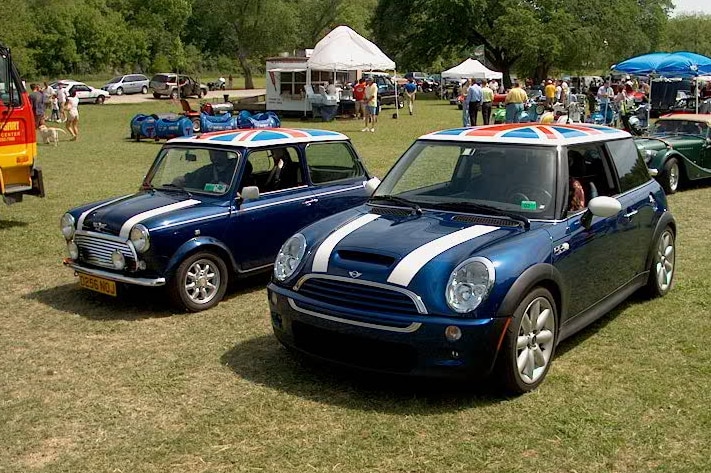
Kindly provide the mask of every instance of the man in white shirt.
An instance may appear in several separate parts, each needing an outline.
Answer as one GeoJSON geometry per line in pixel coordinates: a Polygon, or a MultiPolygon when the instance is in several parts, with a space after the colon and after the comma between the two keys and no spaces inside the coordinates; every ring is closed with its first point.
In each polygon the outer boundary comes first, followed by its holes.
{"type": "Polygon", "coordinates": [[[599,88],[597,94],[597,99],[600,106],[600,110],[603,116],[604,123],[607,124],[612,120],[608,119],[608,115],[610,107],[610,100],[614,97],[614,92],[610,86],[609,81],[605,81],[599,88]]]}

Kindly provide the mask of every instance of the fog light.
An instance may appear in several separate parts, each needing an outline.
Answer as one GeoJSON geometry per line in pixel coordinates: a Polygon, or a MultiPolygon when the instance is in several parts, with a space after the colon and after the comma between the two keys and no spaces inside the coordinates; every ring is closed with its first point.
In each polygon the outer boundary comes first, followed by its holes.
{"type": "Polygon", "coordinates": [[[114,250],[111,256],[113,265],[115,269],[120,270],[124,269],[125,267],[125,259],[123,255],[120,251],[116,250],[114,250]]]}
{"type": "Polygon", "coordinates": [[[141,270],[145,270],[146,268],[146,262],[141,260],[142,261],[138,261],[137,266],[138,269],[141,270]]]}
{"type": "Polygon", "coordinates": [[[70,259],[77,260],[79,257],[79,253],[78,246],[72,241],[71,241],[67,243],[67,252],[70,259]]]}
{"type": "Polygon", "coordinates": [[[461,338],[462,334],[460,328],[456,326],[448,326],[445,330],[445,336],[448,341],[453,342],[457,341],[461,338]]]}

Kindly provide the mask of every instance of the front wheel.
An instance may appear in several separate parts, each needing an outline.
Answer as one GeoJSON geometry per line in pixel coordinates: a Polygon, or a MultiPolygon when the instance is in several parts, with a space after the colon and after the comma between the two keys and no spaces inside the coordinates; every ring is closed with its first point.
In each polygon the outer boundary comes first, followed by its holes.
{"type": "Polygon", "coordinates": [[[169,283],[169,294],[174,304],[191,312],[196,312],[209,309],[217,305],[224,296],[228,282],[227,268],[223,260],[212,252],[198,252],[185,259],[179,266],[174,276],[169,283]]]}
{"type": "Polygon", "coordinates": [[[201,129],[201,122],[199,117],[193,117],[192,119],[191,117],[192,124],[192,128],[194,133],[200,133],[201,129]]]}
{"type": "Polygon", "coordinates": [[[172,90],[170,94],[170,98],[173,100],[177,100],[178,98],[178,91],[176,90],[172,90]]]}
{"type": "Polygon", "coordinates": [[[116,95],[119,96],[123,95],[124,92],[122,88],[120,86],[116,91],[116,95]]]}
{"type": "Polygon", "coordinates": [[[544,288],[538,287],[528,293],[521,301],[514,312],[512,320],[507,329],[497,360],[495,373],[505,391],[515,394],[521,394],[531,391],[541,384],[550,368],[558,335],[558,318],[555,302],[550,292],[544,288]]]}
{"type": "Polygon", "coordinates": [[[665,162],[662,174],[661,173],[660,179],[662,186],[667,194],[672,194],[678,191],[680,179],[680,168],[676,158],[671,158],[665,162]]]}
{"type": "Polygon", "coordinates": [[[650,297],[660,297],[666,295],[671,288],[675,269],[675,237],[674,233],[670,227],[666,227],[655,243],[649,277],[647,284],[647,292],[650,297]]]}

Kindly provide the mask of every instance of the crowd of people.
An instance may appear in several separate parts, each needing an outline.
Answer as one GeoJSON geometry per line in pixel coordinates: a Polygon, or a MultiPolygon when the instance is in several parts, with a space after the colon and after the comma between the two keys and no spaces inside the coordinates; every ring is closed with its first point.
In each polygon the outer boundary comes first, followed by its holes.
{"type": "Polygon", "coordinates": [[[32,83],[29,87],[31,91],[29,95],[30,102],[33,109],[35,128],[38,129],[45,127],[47,122],[65,123],[65,127],[71,136],[70,141],[77,140],[79,132],[78,128],[79,116],[79,109],[78,111],[79,100],[74,91],[69,95],[64,88],[58,86],[56,90],[45,81],[42,87],[36,83],[32,83]]]}

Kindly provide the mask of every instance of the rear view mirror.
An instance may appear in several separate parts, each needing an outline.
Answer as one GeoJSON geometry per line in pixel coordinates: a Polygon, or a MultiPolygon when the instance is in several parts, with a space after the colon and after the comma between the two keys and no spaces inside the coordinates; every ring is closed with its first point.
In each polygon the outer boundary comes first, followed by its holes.
{"type": "Polygon", "coordinates": [[[190,162],[194,162],[197,161],[197,155],[194,154],[189,152],[186,152],[185,157],[186,161],[190,162]]]}
{"type": "Polygon", "coordinates": [[[242,189],[241,193],[241,197],[245,200],[251,200],[258,199],[260,195],[259,188],[256,186],[247,186],[242,189]]]}

